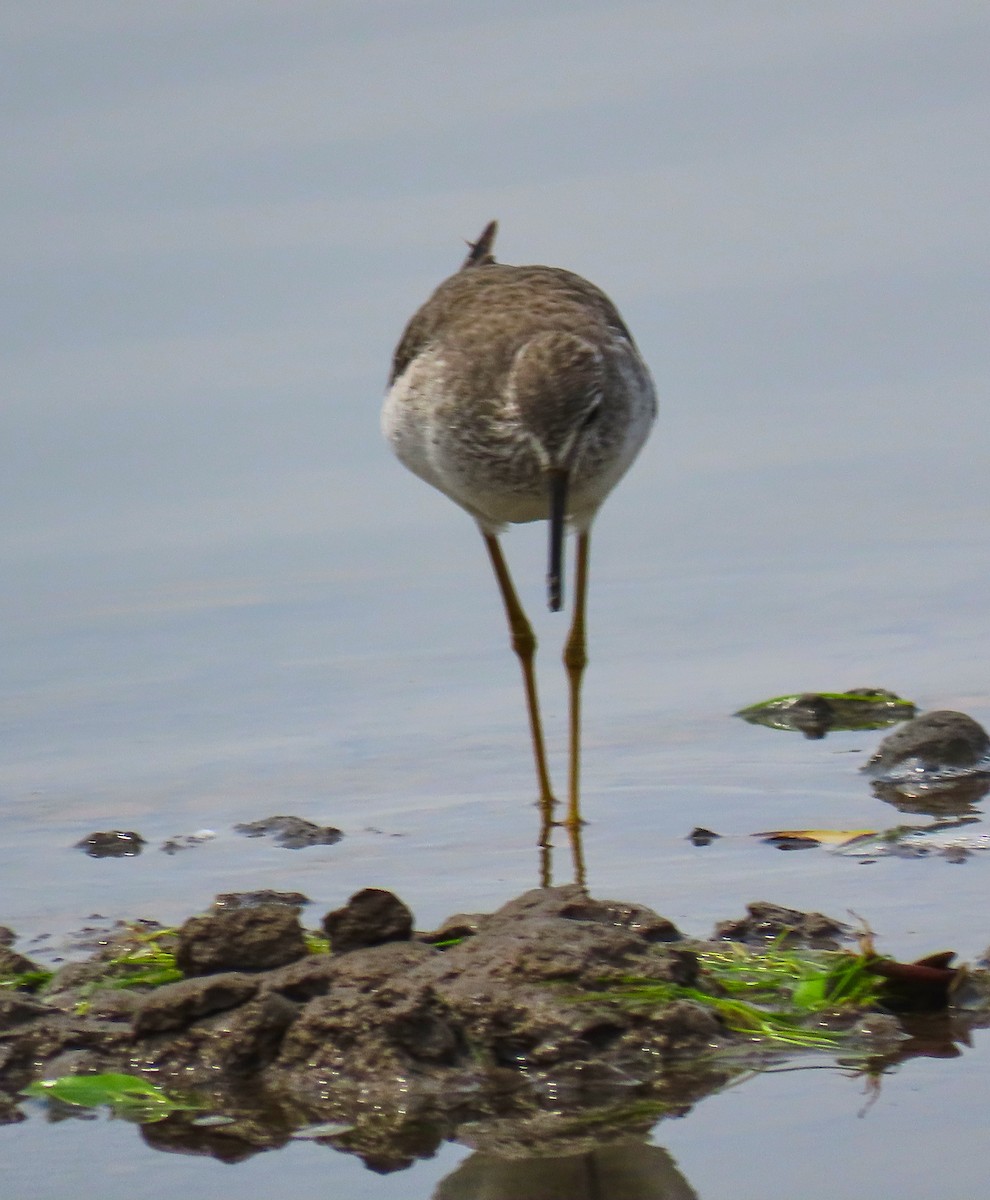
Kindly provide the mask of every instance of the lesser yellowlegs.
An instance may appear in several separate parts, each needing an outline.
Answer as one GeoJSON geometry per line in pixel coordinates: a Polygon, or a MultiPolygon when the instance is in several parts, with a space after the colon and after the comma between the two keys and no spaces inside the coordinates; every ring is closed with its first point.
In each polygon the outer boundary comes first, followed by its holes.
{"type": "Polygon", "coordinates": [[[498,538],[506,524],[549,520],[548,600],[551,610],[561,609],[564,523],[574,528],[577,543],[574,612],[563,656],[569,680],[569,781],[566,825],[574,832],[580,824],[580,689],[587,658],[585,620],[591,522],[603,501],[627,470],[649,434],[657,409],[651,377],[614,305],[602,291],[575,273],[544,266],[511,266],[496,263],[492,251],[497,225],[491,222],[471,249],[460,270],[442,283],[409,322],[396,349],[382,419],[383,430],[400,462],[463,507],[477,521],[490,557],[508,619],[513,647],[521,663],[546,835],[555,803],[547,766],[534,669],[536,641],[513,584],[498,538]]]}

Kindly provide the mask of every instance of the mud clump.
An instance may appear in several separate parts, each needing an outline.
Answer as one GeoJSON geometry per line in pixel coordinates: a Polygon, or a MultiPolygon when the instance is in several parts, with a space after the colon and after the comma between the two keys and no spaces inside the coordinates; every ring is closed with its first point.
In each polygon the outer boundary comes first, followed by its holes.
{"type": "Polygon", "coordinates": [[[244,969],[265,970],[283,966],[307,955],[307,948],[302,928],[295,910],[282,904],[264,904],[252,907],[221,911],[188,919],[178,932],[178,944],[175,954],[177,967],[188,976],[206,975],[214,972],[244,969]]]}
{"type": "Polygon", "coordinates": [[[804,946],[816,949],[837,949],[841,941],[849,937],[849,927],[820,913],[806,913],[764,901],[747,903],[747,915],[743,918],[719,922],[715,928],[715,938],[741,942],[753,946],[765,946],[771,943],[785,947],[804,946]]]}
{"type": "Polygon", "coordinates": [[[390,892],[375,888],[366,888],[355,894],[345,906],[329,913],[323,919],[323,928],[330,941],[334,953],[338,954],[395,941],[407,941],[412,937],[413,915],[406,905],[390,892]]]}
{"type": "Polygon", "coordinates": [[[699,1051],[725,1034],[716,1016],[703,1006],[680,1002],[650,1014],[624,1012],[601,999],[607,982],[630,977],[672,984],[692,984],[698,963],[670,922],[643,907],[589,899],[575,886],[528,892],[492,914],[453,920],[462,932],[439,948],[426,936],[413,936],[410,910],[389,892],[367,888],[324,920],[335,953],[309,953],[296,909],[281,903],[220,910],[190,919],[168,938],[184,978],[156,987],[121,987],[106,978],[108,964],[126,960],[145,932],[126,931],[86,961],[59,970],[43,995],[8,994],[0,1034],[0,1086],[21,1085],[71,1048],[75,1070],[151,1070],[159,1081],[217,1088],[224,1071],[246,1076],[300,1105],[318,1101],[332,1077],[335,1089],[375,1093],[421,1089],[437,1098],[452,1091],[473,1092],[490,1085],[491,1072],[507,1072],[517,1085],[533,1070],[595,1066],[589,1077],[608,1069],[639,1080],[663,1062],[699,1051]]]}
{"type": "Polygon", "coordinates": [[[244,892],[220,893],[215,898],[210,910],[215,913],[240,909],[254,908],[270,904],[281,905],[299,911],[312,902],[304,893],[293,891],[281,891],[270,889],[259,889],[254,891],[244,892]]]}
{"type": "MultiPolygon", "coordinates": [[[[370,1161],[401,1165],[475,1123],[506,1122],[520,1142],[564,1112],[582,1138],[629,1125],[633,1113],[646,1129],[663,1113],[680,1113],[740,1072],[753,1039],[734,1031],[698,990],[707,987],[697,958],[703,945],[686,943],[671,922],[644,906],[596,899],[574,886],[529,891],[490,914],[458,914],[432,934],[416,934],[409,909],[390,892],[367,888],[322,920],[334,952],[316,952],[322,941],[303,931],[295,904],[221,905],[172,931],[144,924],[123,928],[85,961],[62,966],[43,990],[0,989],[0,1112],[18,1120],[18,1090],[37,1079],[84,1073],[145,1073],[155,1083],[195,1095],[233,1123],[207,1129],[180,1112],[145,1135],[230,1161],[283,1142],[302,1126],[346,1125],[333,1143],[370,1161]],[[153,987],[137,971],[150,951],[180,967],[185,976],[153,987]],[[631,984],[654,999],[625,1004],[620,993],[631,984]]],[[[739,936],[823,936],[840,928],[823,917],[754,904],[739,936]]]]}
{"type": "Polygon", "coordinates": [[[288,849],[299,849],[320,845],[334,845],[342,839],[343,833],[340,829],[332,826],[321,826],[311,821],[291,815],[277,815],[268,818],[246,823],[240,823],[234,826],[235,832],[251,838],[270,836],[279,846],[288,849]]]}
{"type": "Polygon", "coordinates": [[[76,844],[75,848],[82,850],[91,857],[102,858],[135,857],[141,853],[146,843],[144,838],[136,831],[111,830],[93,832],[76,844]]]}
{"type": "Polygon", "coordinates": [[[863,769],[871,775],[881,776],[912,769],[928,772],[990,770],[990,738],[981,725],[968,715],[950,710],[937,710],[919,716],[885,738],[863,769]]]}

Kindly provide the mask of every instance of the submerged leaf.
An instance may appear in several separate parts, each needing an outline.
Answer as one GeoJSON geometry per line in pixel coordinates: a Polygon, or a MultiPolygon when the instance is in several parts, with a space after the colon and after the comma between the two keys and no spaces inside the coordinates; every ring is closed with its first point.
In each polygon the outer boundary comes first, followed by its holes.
{"type": "Polygon", "coordinates": [[[97,1107],[105,1105],[125,1115],[129,1114],[151,1120],[158,1120],[174,1111],[198,1109],[200,1105],[171,1097],[160,1088],[142,1077],[119,1073],[106,1073],[93,1075],[70,1075],[34,1082],[23,1089],[23,1094],[47,1100],[53,1099],[65,1104],[82,1107],[97,1107]]]}

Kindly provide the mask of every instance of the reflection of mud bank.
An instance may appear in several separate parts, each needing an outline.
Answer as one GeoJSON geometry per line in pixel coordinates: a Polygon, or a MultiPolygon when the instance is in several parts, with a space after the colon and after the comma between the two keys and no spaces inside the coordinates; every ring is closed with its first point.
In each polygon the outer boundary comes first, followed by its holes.
{"type": "MultiPolygon", "coordinates": [[[[334,1121],[324,1139],[387,1170],[433,1152],[442,1140],[455,1136],[489,1153],[577,1154],[613,1136],[645,1133],[662,1115],[677,1114],[768,1055],[747,1037],[730,1031],[714,1009],[684,998],[650,1006],[617,1004],[606,992],[633,977],[641,983],[689,987],[698,983],[698,956],[668,921],[643,907],[590,899],[576,886],[528,892],[490,916],[454,918],[437,934],[411,938],[408,910],[387,893],[369,891],[324,921],[338,953],[311,953],[293,908],[275,904],[222,910],[188,921],[175,940],[175,960],[187,977],[146,990],[107,988],[108,967],[144,942],[131,930],[112,941],[88,961],[63,967],[40,996],[13,989],[0,990],[0,1119],[19,1120],[16,1092],[33,1079],[85,1072],[144,1072],[157,1083],[200,1094],[209,1110],[228,1121],[203,1123],[201,1114],[181,1112],[143,1130],[152,1145],[210,1154],[230,1162],[284,1143],[300,1128],[334,1121]]],[[[859,1041],[860,1052],[896,1053],[901,1034],[893,1019],[879,1016],[873,1038],[859,1041]]]]}

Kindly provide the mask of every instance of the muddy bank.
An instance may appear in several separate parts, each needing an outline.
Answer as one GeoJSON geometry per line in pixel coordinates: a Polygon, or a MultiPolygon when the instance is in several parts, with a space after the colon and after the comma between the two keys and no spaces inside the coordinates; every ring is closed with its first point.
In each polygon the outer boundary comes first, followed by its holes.
{"type": "MultiPolygon", "coordinates": [[[[432,934],[414,934],[410,910],[390,893],[368,888],[321,922],[335,952],[301,926],[297,902],[239,905],[228,896],[175,931],[128,928],[102,945],[88,960],[64,966],[40,988],[22,956],[0,968],[22,984],[0,989],[0,1120],[17,1121],[23,1114],[21,1088],[39,1078],[108,1071],[134,1073],[198,1097],[203,1107],[141,1128],[151,1144],[206,1153],[231,1161],[284,1143],[299,1129],[331,1123],[325,1139],[383,1169],[404,1165],[453,1136],[502,1152],[552,1141],[561,1154],[592,1139],[646,1130],[665,1114],[679,1114],[742,1071],[780,1052],[731,1027],[721,1012],[683,992],[713,987],[698,968],[701,943],[687,942],[667,919],[639,905],[591,899],[575,886],[529,891],[492,914],[457,915],[432,934]],[[652,1004],[623,1001],[631,979],[652,1004]],[[133,965],[144,961],[152,974],[135,976],[133,965]]],[[[821,916],[754,904],[746,920],[722,924],[717,936],[765,944],[767,940],[835,944],[843,928],[821,916]]],[[[855,1027],[846,1045],[865,1055],[903,1055],[908,1036],[894,1018],[881,1014],[815,1014],[814,1026],[855,1027]]],[[[971,1024],[984,1013],[979,971],[965,980],[981,997],[967,1020],[971,1024]]]]}

